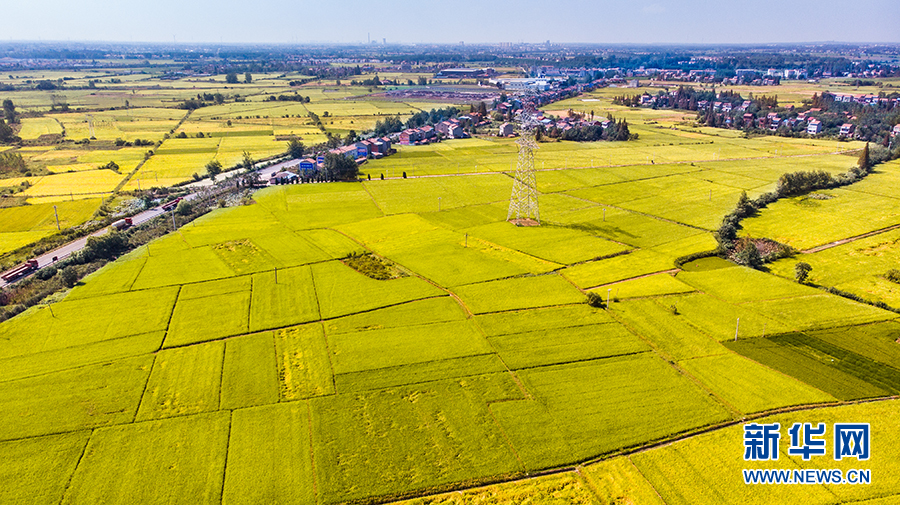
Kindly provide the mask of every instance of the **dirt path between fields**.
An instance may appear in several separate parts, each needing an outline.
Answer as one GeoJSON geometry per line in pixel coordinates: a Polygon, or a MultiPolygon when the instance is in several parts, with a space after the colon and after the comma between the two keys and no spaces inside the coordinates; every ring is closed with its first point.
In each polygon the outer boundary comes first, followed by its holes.
{"type": "Polygon", "coordinates": [[[825,250],[862,239],[888,232],[900,228],[900,224],[896,224],[891,226],[856,236],[843,239],[816,247],[801,251],[804,254],[809,254],[819,252],[825,250]]]}

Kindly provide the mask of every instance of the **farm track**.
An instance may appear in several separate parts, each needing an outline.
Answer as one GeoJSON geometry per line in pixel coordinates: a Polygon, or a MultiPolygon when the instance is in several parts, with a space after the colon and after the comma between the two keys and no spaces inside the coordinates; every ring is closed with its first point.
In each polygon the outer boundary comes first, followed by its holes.
{"type": "Polygon", "coordinates": [[[664,270],[645,274],[629,278],[614,281],[614,282],[599,285],[591,287],[584,288],[584,291],[588,291],[590,290],[608,286],[614,286],[621,283],[634,280],[641,279],[657,275],[664,274],[675,274],[682,271],[678,268],[673,269],[664,270]]]}
{"type": "Polygon", "coordinates": [[[810,254],[815,253],[852,242],[881,234],[900,228],[900,224],[896,224],[891,226],[869,232],[859,235],[843,239],[801,251],[802,254],[810,254]]]}

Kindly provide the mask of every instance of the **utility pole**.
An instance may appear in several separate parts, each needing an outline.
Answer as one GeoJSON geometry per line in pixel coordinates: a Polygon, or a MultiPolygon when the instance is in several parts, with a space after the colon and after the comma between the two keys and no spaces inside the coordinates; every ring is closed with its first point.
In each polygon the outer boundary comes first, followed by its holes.
{"type": "Polygon", "coordinates": [[[57,207],[55,204],[53,207],[56,220],[56,223],[58,231],[60,231],[60,225],[58,215],[57,207]]]}
{"type": "Polygon", "coordinates": [[[737,319],[735,335],[734,341],[737,341],[739,328],[739,324],[740,318],[738,317],[737,319]]]}

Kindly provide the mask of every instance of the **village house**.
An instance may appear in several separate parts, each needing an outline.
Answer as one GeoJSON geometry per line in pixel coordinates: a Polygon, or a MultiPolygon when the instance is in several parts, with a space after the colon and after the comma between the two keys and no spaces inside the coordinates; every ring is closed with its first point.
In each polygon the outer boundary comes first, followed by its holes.
{"type": "Polygon", "coordinates": [[[840,136],[844,137],[848,137],[852,135],[855,131],[855,126],[851,123],[846,123],[841,126],[840,131],[840,136]]]}
{"type": "Polygon", "coordinates": [[[503,123],[500,127],[498,135],[502,137],[507,137],[513,135],[514,131],[513,125],[509,123],[503,123]]]}
{"type": "Polygon", "coordinates": [[[807,127],[807,134],[812,135],[816,135],[822,132],[822,125],[820,121],[814,118],[809,120],[807,127]]]}

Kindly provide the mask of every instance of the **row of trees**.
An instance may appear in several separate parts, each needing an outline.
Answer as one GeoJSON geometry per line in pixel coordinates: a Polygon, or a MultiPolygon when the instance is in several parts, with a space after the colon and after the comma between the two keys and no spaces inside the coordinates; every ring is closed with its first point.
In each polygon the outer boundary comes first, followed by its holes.
{"type": "Polygon", "coordinates": [[[609,141],[619,141],[636,140],[639,134],[631,134],[628,125],[627,120],[624,119],[617,121],[611,118],[610,123],[607,128],[597,125],[587,125],[579,127],[573,127],[567,130],[560,130],[555,126],[551,127],[547,132],[547,136],[553,138],[558,138],[562,140],[584,142],[588,142],[604,140],[609,141]]]}
{"type": "MultiPolygon", "coordinates": [[[[239,84],[238,74],[235,72],[230,72],[226,74],[226,83],[233,84],[239,84]]],[[[246,72],[244,75],[244,83],[248,83],[248,84],[252,82],[252,76],[250,72],[246,72]]]]}

